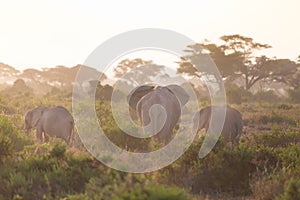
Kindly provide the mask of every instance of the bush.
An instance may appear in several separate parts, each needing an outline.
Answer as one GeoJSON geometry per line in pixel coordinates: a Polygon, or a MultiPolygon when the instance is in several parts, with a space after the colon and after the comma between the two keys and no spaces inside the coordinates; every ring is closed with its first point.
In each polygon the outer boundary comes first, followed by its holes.
{"type": "Polygon", "coordinates": [[[179,160],[164,169],[164,173],[168,180],[180,186],[191,190],[192,193],[205,193],[228,192],[242,195],[250,193],[250,185],[249,185],[251,174],[255,170],[255,166],[250,162],[254,159],[255,151],[242,145],[236,147],[232,150],[221,138],[217,143],[211,152],[205,157],[199,160],[198,154],[204,137],[202,137],[201,141],[194,144],[189,148],[179,160]]]}
{"type": "Polygon", "coordinates": [[[192,191],[197,193],[201,191],[208,192],[216,191],[223,192],[231,192],[239,194],[248,194],[250,191],[250,186],[249,184],[251,176],[250,177],[251,173],[255,171],[255,167],[251,162],[254,157],[254,152],[252,149],[241,147],[237,147],[232,151],[228,148],[224,148],[219,151],[215,152],[211,152],[204,158],[197,163],[197,166],[194,166],[194,171],[195,175],[192,188],[192,191]]]}
{"type": "Polygon", "coordinates": [[[0,115],[0,137],[9,138],[4,140],[10,140],[11,146],[13,152],[18,152],[22,151],[25,145],[33,144],[32,143],[32,142],[29,138],[24,135],[23,131],[21,131],[14,125],[17,124],[22,124],[21,119],[20,120],[19,116],[12,116],[14,117],[4,115],[0,115]]]}
{"type": "Polygon", "coordinates": [[[276,124],[287,124],[292,126],[296,126],[297,124],[296,120],[293,119],[293,118],[286,116],[282,115],[272,112],[272,114],[270,115],[261,115],[257,120],[257,122],[261,122],[263,124],[273,123],[276,124]]]}
{"type": "Polygon", "coordinates": [[[2,163],[5,159],[13,154],[11,142],[9,138],[5,136],[1,136],[0,134],[0,163],[2,163]]]}
{"type": "Polygon", "coordinates": [[[265,102],[272,103],[279,102],[281,100],[279,96],[274,93],[276,92],[269,90],[271,91],[262,91],[258,92],[255,94],[253,96],[254,101],[259,102],[265,102]]]}
{"type": "Polygon", "coordinates": [[[48,148],[48,151],[41,155],[27,155],[26,159],[23,159],[16,162],[4,163],[0,168],[0,196],[2,195],[6,199],[12,199],[17,196],[21,199],[29,199],[33,200],[46,198],[47,199],[57,199],[66,197],[69,194],[79,193],[84,191],[84,185],[88,182],[90,178],[95,177],[99,174],[101,165],[90,158],[90,157],[82,155],[78,155],[75,157],[72,155],[64,153],[64,145],[56,145],[53,147],[48,148]]]}
{"type": "Polygon", "coordinates": [[[290,101],[291,101],[295,103],[300,103],[300,88],[292,90],[288,90],[288,94],[290,101]]]}
{"type": "Polygon", "coordinates": [[[289,180],[285,187],[283,196],[277,199],[284,200],[293,200],[300,199],[300,181],[299,179],[295,179],[293,178],[289,180]]]}
{"type": "Polygon", "coordinates": [[[66,149],[66,145],[64,144],[59,143],[55,143],[55,144],[51,151],[50,152],[50,157],[61,158],[63,158],[65,155],[66,149]]]}
{"type": "Polygon", "coordinates": [[[256,147],[255,153],[255,157],[252,161],[252,163],[254,163],[256,167],[257,171],[267,173],[271,173],[275,171],[278,166],[279,162],[279,159],[276,151],[271,147],[262,145],[258,145],[258,147],[256,147]]]}
{"type": "Polygon", "coordinates": [[[279,109],[288,110],[295,108],[291,105],[285,104],[280,104],[276,107],[279,109]]]}
{"type": "Polygon", "coordinates": [[[281,164],[283,168],[295,168],[298,166],[300,166],[300,148],[298,145],[294,144],[289,144],[288,147],[284,148],[280,148],[278,151],[278,156],[280,160],[281,164]]]}
{"type": "MultiPolygon", "coordinates": [[[[110,140],[116,145],[123,149],[127,149],[133,151],[144,152],[149,150],[149,147],[150,139],[142,139],[134,137],[123,132],[119,127],[115,121],[114,117],[120,117],[118,116],[113,116],[112,113],[111,106],[109,102],[104,102],[96,101],[96,112],[99,120],[99,124],[100,124],[103,131],[109,139],[110,140]]],[[[120,119],[119,122],[124,123],[121,127],[131,127],[131,132],[137,131],[137,128],[132,125],[128,119],[124,120],[120,119]]]]}
{"type": "Polygon", "coordinates": [[[252,96],[251,92],[247,91],[242,87],[238,87],[237,85],[227,85],[226,87],[226,91],[227,101],[231,104],[242,104],[240,103],[249,101],[252,97],[252,96]]]}
{"type": "Polygon", "coordinates": [[[292,132],[286,133],[281,131],[275,130],[274,130],[270,133],[262,133],[258,135],[254,135],[255,145],[266,147],[278,148],[279,147],[286,147],[291,143],[298,143],[296,142],[300,141],[300,133],[298,132],[292,132]]]}
{"type": "Polygon", "coordinates": [[[125,200],[184,200],[191,199],[184,190],[176,187],[169,187],[155,183],[151,183],[142,175],[137,175],[118,173],[108,170],[106,174],[102,174],[101,178],[91,178],[85,187],[85,191],[83,194],[71,195],[70,194],[68,198],[71,200],[80,199],[99,199],[108,200],[112,199],[125,200]]]}
{"type": "Polygon", "coordinates": [[[260,177],[260,175],[256,180],[251,183],[251,190],[254,197],[254,199],[263,200],[272,200],[279,196],[283,193],[283,184],[277,179],[265,176],[260,177]]]}

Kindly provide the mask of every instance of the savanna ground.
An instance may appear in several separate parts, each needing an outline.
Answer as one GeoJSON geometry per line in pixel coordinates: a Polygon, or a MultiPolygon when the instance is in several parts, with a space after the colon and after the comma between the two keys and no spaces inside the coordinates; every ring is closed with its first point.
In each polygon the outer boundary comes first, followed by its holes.
{"type": "MultiPolygon", "coordinates": [[[[50,106],[61,105],[71,110],[72,93],[57,89],[39,98],[30,92],[10,90],[10,93],[0,92],[0,199],[81,199],[114,199],[118,200],[167,199],[268,199],[300,199],[300,104],[292,103],[288,100],[279,100],[274,101],[273,97],[265,99],[270,93],[259,96],[252,96],[246,101],[244,96],[237,98],[235,93],[231,94],[228,99],[231,106],[239,110],[243,115],[245,125],[244,132],[239,145],[232,150],[220,140],[211,152],[203,159],[198,159],[198,154],[203,138],[197,138],[183,156],[171,165],[155,172],[142,174],[133,174],[116,171],[105,166],[90,155],[81,144],[75,131],[73,146],[66,146],[63,140],[52,138],[49,143],[39,144],[33,131],[28,136],[23,133],[24,116],[26,111],[40,105],[50,106]],[[240,101],[247,103],[234,104],[240,101]],[[271,98],[274,103],[269,103],[271,98]]],[[[130,150],[143,149],[148,150],[152,148],[149,141],[143,140],[138,142],[122,133],[115,124],[110,112],[110,105],[108,99],[101,99],[96,102],[96,108],[100,123],[110,139],[120,145],[126,143],[126,147],[130,150]]],[[[201,106],[209,103],[202,101],[201,106]]]]}

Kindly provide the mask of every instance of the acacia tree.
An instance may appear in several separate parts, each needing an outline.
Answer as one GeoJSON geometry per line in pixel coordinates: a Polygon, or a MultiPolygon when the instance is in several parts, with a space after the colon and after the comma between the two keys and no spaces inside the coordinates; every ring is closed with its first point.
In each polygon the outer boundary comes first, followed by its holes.
{"type": "Polygon", "coordinates": [[[300,89],[300,55],[299,55],[295,64],[297,69],[295,73],[291,74],[281,81],[283,82],[290,86],[294,89],[296,90],[300,89]]]}
{"type": "Polygon", "coordinates": [[[167,74],[164,73],[164,66],[155,64],[150,60],[151,61],[146,61],[140,58],[137,58],[132,60],[128,59],[125,59],[120,62],[114,70],[115,77],[120,78],[124,77],[129,84],[134,85],[137,83],[142,84],[146,82],[150,82],[152,81],[154,77],[159,76],[163,77],[167,74]]]}
{"type": "Polygon", "coordinates": [[[114,70],[115,77],[120,78],[124,75],[131,70],[140,66],[142,66],[148,64],[152,64],[154,63],[150,60],[151,61],[146,61],[139,58],[137,58],[132,60],[128,59],[125,59],[120,62],[114,70]]]}
{"type": "Polygon", "coordinates": [[[177,73],[184,73],[190,76],[194,76],[199,78],[204,77],[213,77],[215,82],[219,83],[223,80],[228,78],[232,79],[234,76],[236,70],[237,72],[237,67],[240,62],[241,64],[241,58],[234,54],[226,55],[223,48],[212,43],[208,43],[207,41],[203,43],[198,43],[191,45],[189,45],[185,51],[188,54],[182,57],[179,63],[179,68],[177,69],[177,73]],[[211,70],[212,59],[217,66],[221,76],[221,79],[216,73],[211,70]]]}
{"type": "Polygon", "coordinates": [[[244,78],[244,86],[247,91],[257,82],[262,80],[277,81],[283,81],[286,76],[294,73],[297,67],[295,62],[285,59],[277,59],[275,58],[271,59],[265,56],[256,56],[255,53],[260,50],[271,48],[271,45],[254,42],[252,38],[239,35],[228,35],[220,37],[222,43],[219,45],[206,41],[198,44],[190,45],[186,51],[189,54],[181,59],[180,66],[177,71],[180,73],[187,73],[188,75],[201,77],[204,73],[196,70],[195,66],[200,64],[196,62],[203,62],[203,49],[207,51],[216,64],[220,72],[223,79],[233,80],[240,77],[244,78]]]}

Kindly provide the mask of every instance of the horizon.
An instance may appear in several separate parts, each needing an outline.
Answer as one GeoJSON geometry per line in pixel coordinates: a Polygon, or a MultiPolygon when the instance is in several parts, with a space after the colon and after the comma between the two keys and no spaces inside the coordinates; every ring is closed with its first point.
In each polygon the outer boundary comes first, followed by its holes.
{"type": "Polygon", "coordinates": [[[136,1],[127,2],[108,2],[104,4],[96,1],[83,2],[77,1],[54,1],[40,2],[36,0],[32,0],[24,2],[12,1],[0,2],[0,9],[1,34],[0,41],[0,62],[7,64],[20,71],[29,68],[39,69],[55,67],[59,65],[70,67],[83,63],[90,53],[103,42],[116,35],[133,29],[153,27],[173,30],[189,37],[196,42],[200,42],[206,39],[217,43],[219,36],[237,34],[253,38],[255,42],[270,44],[272,48],[261,52],[270,57],[285,58],[295,60],[300,54],[300,28],[296,26],[300,13],[296,11],[300,6],[300,2],[296,0],[289,0],[285,2],[268,0],[263,2],[257,0],[242,2],[235,0],[225,1],[190,1],[186,4],[159,2],[160,7],[155,4],[136,1]]]}

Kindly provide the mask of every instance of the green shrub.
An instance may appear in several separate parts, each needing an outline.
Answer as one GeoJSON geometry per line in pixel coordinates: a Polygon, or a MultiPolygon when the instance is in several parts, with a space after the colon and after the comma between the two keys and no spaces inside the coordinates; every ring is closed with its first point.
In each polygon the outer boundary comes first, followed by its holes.
{"type": "Polygon", "coordinates": [[[296,120],[288,116],[281,115],[273,112],[272,113],[271,115],[261,115],[257,120],[257,122],[261,122],[263,124],[273,123],[278,124],[287,124],[291,126],[296,126],[297,124],[296,120]]]}
{"type": "MultiPolygon", "coordinates": [[[[116,145],[123,149],[127,149],[133,151],[144,152],[150,149],[149,148],[150,139],[142,139],[131,136],[121,130],[115,121],[114,117],[117,118],[122,118],[119,116],[113,116],[112,113],[111,106],[109,102],[104,102],[96,101],[96,111],[99,121],[100,126],[101,124],[101,128],[108,138],[116,145]]],[[[122,119],[118,121],[122,123],[122,127],[130,127],[130,128],[132,132],[137,131],[137,128],[132,125],[128,119],[122,119]]]]}
{"type": "Polygon", "coordinates": [[[280,104],[276,107],[279,109],[285,110],[289,110],[295,108],[291,105],[285,104],[280,104]]]}
{"type": "Polygon", "coordinates": [[[169,187],[156,183],[152,183],[143,176],[145,175],[139,175],[125,174],[108,170],[106,174],[102,174],[101,178],[97,177],[91,178],[85,187],[85,191],[83,194],[71,195],[70,194],[68,198],[71,200],[80,199],[99,199],[108,200],[112,199],[121,200],[181,200],[191,199],[184,190],[176,187],[169,187]]]}
{"type": "Polygon", "coordinates": [[[267,146],[261,145],[260,145],[256,147],[255,152],[255,157],[253,161],[251,162],[255,163],[256,169],[260,172],[262,172],[267,173],[272,172],[275,170],[279,163],[279,159],[277,153],[274,149],[275,148],[267,146]]]}
{"type": "Polygon", "coordinates": [[[295,200],[300,199],[300,181],[299,179],[295,179],[293,178],[291,179],[290,179],[286,185],[284,190],[284,194],[279,198],[277,199],[282,200],[295,200]]]}
{"type": "Polygon", "coordinates": [[[0,163],[2,163],[5,159],[13,154],[12,148],[11,141],[8,137],[4,136],[1,136],[0,134],[0,163]]]}
{"type": "Polygon", "coordinates": [[[252,162],[255,157],[255,150],[242,145],[237,146],[231,151],[230,145],[225,143],[222,139],[219,139],[217,143],[210,153],[205,157],[200,160],[198,156],[200,148],[204,138],[203,136],[200,141],[191,145],[189,149],[185,152],[181,158],[170,166],[166,167],[163,171],[168,180],[178,185],[178,186],[191,189],[192,193],[197,193],[202,192],[207,193],[214,192],[230,192],[240,194],[245,194],[250,192],[250,185],[249,185],[251,174],[256,169],[252,162]]]}
{"type": "MultiPolygon", "coordinates": [[[[190,199],[186,193],[182,189],[175,187],[165,187],[167,186],[156,184],[158,185],[149,186],[144,189],[146,194],[144,199],[147,200],[183,200],[190,199]]],[[[124,199],[126,199],[125,197],[124,199]]]]}
{"type": "Polygon", "coordinates": [[[224,148],[217,152],[211,152],[204,158],[200,160],[194,170],[195,176],[194,182],[192,188],[192,192],[198,192],[202,191],[206,192],[211,191],[229,192],[234,192],[240,194],[245,194],[250,192],[250,185],[249,185],[251,174],[255,169],[251,161],[254,157],[254,153],[252,149],[241,147],[237,147],[232,151],[228,148],[224,148]]]}
{"type": "Polygon", "coordinates": [[[26,180],[28,179],[21,173],[19,172],[14,172],[10,174],[10,177],[8,183],[8,187],[13,195],[15,196],[18,195],[21,197],[29,198],[31,194],[30,190],[32,185],[33,184],[31,179],[26,180]]]}
{"type": "Polygon", "coordinates": [[[271,131],[273,132],[267,133],[264,132],[258,135],[254,135],[255,145],[267,147],[277,148],[280,147],[286,147],[291,143],[298,143],[296,142],[300,141],[300,133],[296,131],[294,132],[290,132],[286,133],[282,131],[276,130],[271,131]]]}
{"type": "Polygon", "coordinates": [[[29,138],[25,136],[25,134],[16,127],[15,124],[22,124],[20,116],[12,116],[0,115],[0,137],[5,137],[9,138],[11,145],[12,151],[15,152],[19,152],[23,150],[24,146],[31,144],[32,144],[32,142],[29,138]]]}
{"type": "Polygon", "coordinates": [[[50,152],[50,157],[61,158],[63,158],[65,155],[66,149],[66,145],[61,143],[55,143],[55,144],[51,151],[50,152]]]}
{"type": "Polygon", "coordinates": [[[100,174],[100,169],[101,165],[93,160],[89,156],[79,155],[75,156],[65,153],[64,145],[57,145],[47,147],[50,147],[41,155],[28,155],[23,159],[13,162],[7,162],[0,166],[0,194],[6,199],[12,199],[17,196],[20,198],[33,200],[46,198],[47,199],[57,199],[66,197],[69,194],[84,192],[84,185],[88,182],[90,178],[95,177],[100,174]]]}
{"type": "Polygon", "coordinates": [[[294,144],[289,144],[288,147],[284,148],[280,148],[278,151],[278,156],[280,160],[282,167],[287,168],[295,168],[298,166],[300,166],[300,148],[298,145],[294,144]]]}

